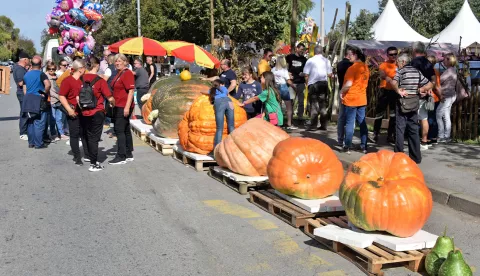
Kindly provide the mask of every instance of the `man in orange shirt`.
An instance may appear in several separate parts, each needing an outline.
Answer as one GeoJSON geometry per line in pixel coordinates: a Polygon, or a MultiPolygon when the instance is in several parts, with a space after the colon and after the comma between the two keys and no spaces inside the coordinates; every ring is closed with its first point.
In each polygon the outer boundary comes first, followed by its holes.
{"type": "Polygon", "coordinates": [[[269,48],[265,48],[264,50],[264,54],[262,60],[259,62],[258,67],[258,75],[259,79],[260,77],[264,72],[271,71],[270,62],[272,59],[273,55],[273,51],[269,48]]]}
{"type": "Polygon", "coordinates": [[[367,96],[366,92],[370,75],[369,67],[365,63],[365,56],[359,48],[352,48],[352,54],[348,57],[353,64],[347,71],[344,78],[344,84],[340,93],[342,101],[345,106],[345,117],[346,121],[345,134],[345,140],[344,151],[349,155],[352,142],[355,125],[355,120],[359,123],[361,143],[360,148],[363,153],[367,153],[367,139],[368,131],[365,116],[367,101],[367,96]]]}
{"type": "Polygon", "coordinates": [[[395,76],[397,69],[396,61],[398,54],[398,49],[395,47],[389,47],[386,52],[387,54],[387,60],[379,66],[379,72],[381,80],[380,85],[380,89],[377,95],[376,114],[374,125],[374,141],[378,143],[378,135],[379,137],[382,121],[389,106],[389,123],[387,135],[387,141],[391,143],[395,142],[395,106],[398,95],[395,92],[390,82],[395,76]]]}

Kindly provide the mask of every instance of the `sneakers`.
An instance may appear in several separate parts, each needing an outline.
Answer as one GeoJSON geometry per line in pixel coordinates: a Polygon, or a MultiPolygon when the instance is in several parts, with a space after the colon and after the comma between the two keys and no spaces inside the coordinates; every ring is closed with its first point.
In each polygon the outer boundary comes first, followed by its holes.
{"type": "Polygon", "coordinates": [[[288,125],[287,130],[298,130],[298,127],[297,127],[293,125],[289,126],[288,125]]]}
{"type": "Polygon", "coordinates": [[[28,140],[28,136],[26,135],[20,135],[20,139],[26,141],[28,140]]]}
{"type": "Polygon", "coordinates": [[[95,172],[102,171],[104,168],[105,167],[101,165],[97,162],[96,164],[91,164],[89,168],[90,173],[91,172],[95,172]]]}
{"type": "Polygon", "coordinates": [[[430,149],[429,148],[429,146],[425,143],[421,143],[420,146],[420,150],[423,151],[430,149]]]}
{"type": "Polygon", "coordinates": [[[54,138],[54,142],[57,142],[61,140],[60,137],[57,136],[54,138]]]}
{"type": "MultiPolygon", "coordinates": [[[[118,156],[117,155],[114,159],[109,161],[108,163],[111,165],[118,165],[125,164],[127,163],[126,159],[124,159],[118,156]]],[[[133,160],[133,157],[132,158],[133,160]]]]}
{"type": "Polygon", "coordinates": [[[347,154],[351,154],[350,149],[347,147],[343,147],[343,152],[347,154]]]}
{"type": "Polygon", "coordinates": [[[130,162],[134,161],[134,159],[133,154],[127,154],[125,161],[130,162]]]}
{"type": "Polygon", "coordinates": [[[85,162],[90,162],[91,161],[88,157],[84,157],[83,160],[85,162]]]}
{"type": "Polygon", "coordinates": [[[75,165],[79,166],[83,166],[83,162],[82,162],[81,158],[76,158],[74,159],[75,165]]]}
{"type": "Polygon", "coordinates": [[[61,135],[60,138],[62,140],[69,140],[70,138],[66,135],[61,135]]]}

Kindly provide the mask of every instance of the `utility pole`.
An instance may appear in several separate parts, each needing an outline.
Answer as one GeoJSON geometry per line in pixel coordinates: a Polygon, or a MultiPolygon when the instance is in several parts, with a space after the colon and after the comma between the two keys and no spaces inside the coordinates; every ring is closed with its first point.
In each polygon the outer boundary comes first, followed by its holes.
{"type": "Polygon", "coordinates": [[[137,0],[137,19],[138,31],[138,35],[139,37],[143,36],[141,34],[141,26],[140,9],[140,0],[137,0]]]}
{"type": "Polygon", "coordinates": [[[324,47],[325,39],[325,28],[324,24],[325,20],[324,5],[324,0],[321,0],[321,44],[322,48],[324,47]]]}
{"type": "Polygon", "coordinates": [[[290,43],[291,47],[291,51],[293,52],[295,48],[296,40],[296,34],[297,20],[298,4],[298,0],[291,0],[292,2],[292,11],[291,28],[290,43]]]}
{"type": "Polygon", "coordinates": [[[211,33],[211,47],[210,51],[213,55],[214,53],[214,33],[214,0],[210,0],[210,15],[211,33]]]}

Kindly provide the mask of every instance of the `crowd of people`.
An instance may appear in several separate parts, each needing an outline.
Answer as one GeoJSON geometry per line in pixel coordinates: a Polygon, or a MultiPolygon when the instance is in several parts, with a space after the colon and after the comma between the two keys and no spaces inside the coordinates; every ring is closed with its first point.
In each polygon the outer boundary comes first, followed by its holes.
{"type": "MultiPolygon", "coordinates": [[[[107,163],[115,165],[133,161],[133,141],[130,129],[130,118],[134,111],[134,94],[136,90],[137,104],[142,107],[142,98],[157,79],[157,69],[151,57],[147,57],[145,66],[141,59],[135,59],[132,66],[124,54],[113,55],[106,49],[100,62],[96,57],[63,59],[57,64],[51,61],[45,63],[46,75],[42,70],[42,60],[38,55],[31,59],[22,52],[13,71],[14,78],[17,85],[17,96],[21,109],[19,123],[20,139],[27,140],[29,148],[43,149],[52,141],[68,140],[76,165],[83,165],[80,149],[83,145],[83,161],[90,162],[90,172],[104,169],[98,161],[98,146],[104,125],[114,124],[110,135],[117,137],[117,155],[107,163]]],[[[347,49],[343,60],[338,62],[335,73],[339,81],[339,112],[337,128],[338,144],[348,154],[353,147],[352,142],[356,124],[360,129],[360,141],[359,150],[366,154],[368,141],[378,143],[383,118],[389,109],[389,122],[386,140],[394,145],[395,152],[404,152],[404,138],[408,140],[409,156],[417,163],[421,162],[421,152],[438,143],[449,142],[451,129],[450,114],[457,92],[456,57],[452,54],[447,54],[443,62],[447,69],[442,75],[434,68],[437,61],[434,56],[427,56],[424,43],[415,42],[409,53],[399,54],[399,50],[393,46],[386,49],[387,60],[378,67],[381,80],[378,92],[373,138],[369,138],[366,121],[367,89],[369,83],[370,71],[362,50],[354,47],[347,49]]],[[[308,89],[307,110],[310,119],[305,131],[327,130],[327,113],[329,98],[329,80],[334,74],[331,64],[320,45],[314,48],[314,56],[308,59],[305,56],[306,45],[299,43],[291,55],[277,55],[273,64],[274,52],[268,48],[263,50],[263,57],[255,71],[250,65],[241,69],[242,81],[237,84],[237,77],[228,58],[220,62],[221,73],[217,76],[202,79],[212,81],[212,88],[204,93],[209,95],[215,111],[217,130],[214,141],[215,146],[221,141],[225,117],[229,134],[234,130],[234,119],[233,104],[229,96],[241,100],[240,106],[244,108],[249,119],[258,117],[287,130],[298,129],[293,124],[293,115],[303,117],[305,110],[305,89],[308,89]],[[285,123],[282,108],[283,101],[286,110],[285,123]]]]}
{"type": "Polygon", "coordinates": [[[95,57],[84,58],[76,57],[72,60],[68,58],[62,59],[57,63],[50,61],[43,62],[40,56],[29,57],[24,53],[19,53],[19,61],[13,69],[14,80],[17,86],[17,96],[20,106],[20,117],[19,121],[20,139],[28,141],[28,148],[42,149],[47,147],[50,143],[65,140],[70,146],[73,157],[74,164],[81,166],[85,161],[90,163],[89,171],[100,171],[104,168],[98,160],[98,150],[104,126],[108,128],[113,123],[112,136],[116,136],[117,152],[114,158],[107,162],[112,165],[125,164],[134,160],[133,153],[133,141],[130,129],[130,118],[134,111],[134,91],[137,91],[137,102],[141,104],[140,98],[148,92],[150,85],[154,83],[157,77],[157,70],[150,56],[146,58],[146,65],[139,59],[134,60],[134,69],[125,55],[121,54],[114,55],[106,50],[101,61],[95,57]],[[83,148],[83,160],[82,155],[81,148],[83,148]]]}

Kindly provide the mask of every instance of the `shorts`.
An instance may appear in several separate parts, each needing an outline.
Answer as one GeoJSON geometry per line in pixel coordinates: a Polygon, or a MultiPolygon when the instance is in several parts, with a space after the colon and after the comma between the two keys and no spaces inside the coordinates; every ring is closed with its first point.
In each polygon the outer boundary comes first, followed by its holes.
{"type": "Polygon", "coordinates": [[[419,102],[418,119],[419,121],[428,120],[428,112],[425,107],[426,101],[427,100],[422,99],[421,98],[419,102]]]}
{"type": "Polygon", "coordinates": [[[280,94],[282,100],[286,101],[291,100],[290,95],[289,88],[287,84],[279,84],[278,87],[280,94]]]}

